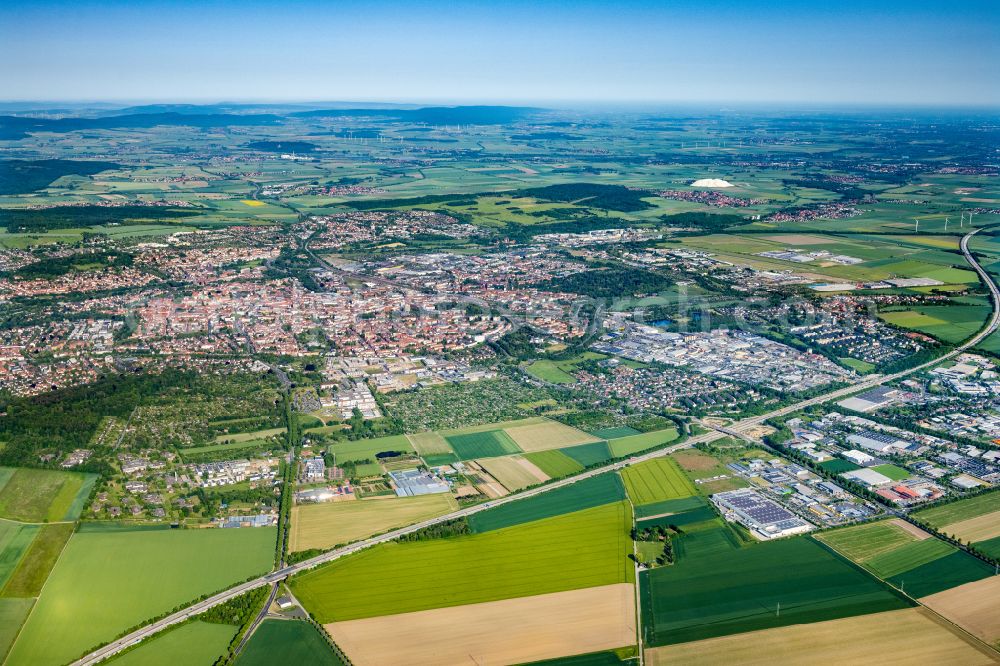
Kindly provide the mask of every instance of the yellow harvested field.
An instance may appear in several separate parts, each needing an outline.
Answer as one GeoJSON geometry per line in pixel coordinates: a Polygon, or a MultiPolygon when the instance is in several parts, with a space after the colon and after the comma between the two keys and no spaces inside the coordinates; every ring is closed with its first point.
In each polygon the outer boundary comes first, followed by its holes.
{"type": "Polygon", "coordinates": [[[512,438],[523,451],[530,452],[547,450],[600,441],[600,439],[564,424],[553,421],[544,421],[539,423],[514,427],[505,428],[505,432],[512,438]]]}
{"type": "Polygon", "coordinates": [[[686,666],[711,666],[729,663],[747,665],[798,664],[821,664],[881,665],[889,662],[896,666],[926,666],[960,664],[964,666],[977,666],[1000,663],[1000,656],[975,643],[925,609],[913,608],[855,617],[756,631],[645,650],[645,663],[651,666],[682,664],[686,666]]]}
{"type": "Polygon", "coordinates": [[[965,584],[923,598],[919,601],[982,640],[992,645],[1000,641],[1000,575],[965,584]]]}
{"type": "Polygon", "coordinates": [[[1000,510],[987,514],[943,526],[942,531],[952,534],[964,541],[969,542],[983,541],[1000,536],[1000,510]]]}
{"type": "Polygon", "coordinates": [[[372,666],[462,664],[515,664],[617,648],[636,644],[634,586],[628,583],[612,585],[520,598],[341,622],[323,625],[355,666],[372,666]]]}
{"type": "Polygon", "coordinates": [[[457,503],[450,494],[444,493],[412,497],[306,504],[293,507],[292,512],[289,549],[293,552],[315,548],[328,549],[340,544],[344,544],[450,512],[457,509],[457,503]]]}
{"type": "Polygon", "coordinates": [[[248,206],[255,207],[261,207],[266,205],[265,203],[260,201],[254,200],[245,199],[240,202],[248,206]]]}
{"type": "Polygon", "coordinates": [[[914,525],[913,524],[898,518],[894,518],[889,522],[914,536],[917,541],[922,541],[932,536],[929,533],[914,525]]]}
{"type": "Polygon", "coordinates": [[[415,434],[411,434],[406,436],[418,454],[422,455],[444,454],[453,453],[452,449],[446,440],[441,435],[436,432],[431,431],[415,434]]]}
{"type": "Polygon", "coordinates": [[[478,464],[506,488],[512,492],[547,481],[550,477],[529,461],[520,456],[510,456],[476,460],[478,464]]]}

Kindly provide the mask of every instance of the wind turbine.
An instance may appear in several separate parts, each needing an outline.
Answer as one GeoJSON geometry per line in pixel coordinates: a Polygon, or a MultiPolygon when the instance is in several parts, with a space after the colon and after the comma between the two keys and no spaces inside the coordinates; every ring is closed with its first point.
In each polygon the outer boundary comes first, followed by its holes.
{"type": "Polygon", "coordinates": [[[947,231],[949,220],[949,219],[946,215],[945,225],[944,230],[947,231]]]}
{"type": "Polygon", "coordinates": [[[914,218],[915,222],[915,233],[918,233],[919,227],[919,218],[914,218]]]}

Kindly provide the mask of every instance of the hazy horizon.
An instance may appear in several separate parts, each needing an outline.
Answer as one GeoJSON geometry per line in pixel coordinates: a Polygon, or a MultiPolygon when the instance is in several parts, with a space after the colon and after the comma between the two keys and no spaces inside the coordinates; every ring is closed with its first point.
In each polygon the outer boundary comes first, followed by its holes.
{"type": "Polygon", "coordinates": [[[842,2],[832,9],[801,1],[767,2],[734,0],[721,4],[683,0],[666,4],[646,1],[611,5],[592,1],[527,3],[520,0],[486,7],[466,2],[342,2],[335,5],[308,0],[274,6],[261,2],[107,2],[53,0],[0,7],[0,57],[12,65],[0,72],[0,96],[8,100],[189,102],[271,100],[286,103],[339,99],[374,102],[551,104],[566,107],[582,105],[755,105],[997,107],[1000,101],[1000,5],[988,2],[964,2],[959,13],[947,2],[842,2]]]}

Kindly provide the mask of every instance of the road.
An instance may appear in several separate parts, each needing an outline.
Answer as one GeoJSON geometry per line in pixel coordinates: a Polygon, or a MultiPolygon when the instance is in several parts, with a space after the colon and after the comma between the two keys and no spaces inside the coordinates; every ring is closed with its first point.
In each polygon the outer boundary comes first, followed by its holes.
{"type": "MultiPolygon", "coordinates": [[[[715,440],[725,436],[724,432],[712,431],[690,438],[678,444],[586,471],[574,476],[478,505],[469,507],[327,552],[236,586],[137,630],[87,655],[73,664],[81,666],[96,664],[114,654],[164,629],[257,587],[274,584],[288,577],[439,523],[473,515],[479,512],[546,493],[612,471],[620,470],[631,465],[661,457],[696,444],[715,440]]],[[[780,417],[816,404],[822,403],[891,382],[938,364],[973,347],[995,331],[1000,323],[1000,290],[991,277],[979,264],[968,249],[968,240],[980,230],[976,229],[962,238],[960,248],[966,260],[979,275],[990,291],[993,309],[990,319],[980,332],[947,354],[915,367],[889,375],[872,375],[855,384],[760,415],[743,419],[722,430],[740,436],[742,431],[772,418],[780,417]]]]}

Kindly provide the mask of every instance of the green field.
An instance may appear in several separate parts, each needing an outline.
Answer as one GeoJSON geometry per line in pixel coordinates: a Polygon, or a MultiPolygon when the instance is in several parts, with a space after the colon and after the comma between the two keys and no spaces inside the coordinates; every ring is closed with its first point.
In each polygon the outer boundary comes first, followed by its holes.
{"type": "Polygon", "coordinates": [[[1000,560],[1000,536],[987,540],[976,542],[975,546],[978,550],[995,559],[1000,560]]]}
{"type": "Polygon", "coordinates": [[[643,434],[643,433],[633,428],[625,426],[613,427],[596,430],[591,432],[592,436],[605,440],[609,440],[643,434]]]}
{"type": "Polygon", "coordinates": [[[608,443],[602,441],[559,449],[568,456],[583,466],[587,467],[605,462],[612,457],[608,443]]]}
{"type": "Polygon", "coordinates": [[[543,381],[555,384],[571,384],[576,382],[575,377],[562,369],[555,362],[548,360],[539,360],[532,363],[525,368],[528,373],[543,381]]]}
{"type": "Polygon", "coordinates": [[[583,466],[575,460],[571,458],[561,451],[557,450],[549,450],[525,454],[525,458],[537,466],[551,478],[555,479],[574,474],[583,470],[583,466]]]}
{"type": "Polygon", "coordinates": [[[1000,510],[1000,492],[989,492],[971,498],[957,501],[915,512],[914,517],[928,524],[938,528],[968,519],[988,514],[1000,510]]]}
{"type": "Polygon", "coordinates": [[[23,522],[54,522],[79,517],[71,515],[77,497],[89,475],[77,473],[21,468],[17,468],[0,490],[0,518],[6,518],[23,522]]]}
{"type": "Polygon", "coordinates": [[[413,453],[414,449],[408,438],[402,434],[374,439],[364,439],[352,441],[339,441],[330,446],[330,451],[335,455],[337,463],[375,461],[377,453],[395,451],[413,453]]]}
{"type": "Polygon", "coordinates": [[[902,545],[889,551],[873,556],[865,562],[865,566],[884,580],[906,572],[956,552],[955,548],[935,537],[902,545]]]}
{"type": "Polygon", "coordinates": [[[635,505],[641,505],[693,496],[698,492],[680,469],[675,461],[665,458],[657,458],[623,469],[621,474],[629,496],[635,505]]]}
{"type": "Polygon", "coordinates": [[[0,592],[5,597],[14,597],[25,598],[38,596],[47,577],[54,566],[65,545],[73,533],[74,527],[73,523],[61,523],[42,526],[27,552],[0,592]]]}
{"type": "Polygon", "coordinates": [[[858,359],[847,357],[839,358],[840,362],[862,374],[866,374],[874,370],[876,366],[874,364],[858,359]]]}
{"type": "MultiPolygon", "coordinates": [[[[673,565],[643,572],[641,585],[644,634],[649,645],[665,645],[792,624],[806,623],[908,607],[908,602],[861,570],[841,559],[813,540],[803,536],[735,548],[724,543],[699,545],[696,556],[688,552],[673,565]]],[[[709,537],[719,529],[691,535],[709,537]]]]}
{"type": "Polygon", "coordinates": [[[878,317],[893,325],[918,331],[952,344],[964,341],[981,329],[991,309],[984,305],[954,305],[950,306],[919,306],[908,310],[880,312],[878,317]]]}
{"type": "Polygon", "coordinates": [[[909,595],[916,598],[922,597],[994,575],[994,568],[982,561],[962,551],[956,551],[887,578],[888,581],[901,588],[909,595]]]}
{"type": "Polygon", "coordinates": [[[819,466],[823,469],[833,474],[838,474],[859,469],[859,466],[849,461],[841,459],[834,459],[819,463],[819,466]]]}
{"type": "Polygon", "coordinates": [[[0,598],[0,663],[2,663],[29,613],[34,603],[33,599],[0,598]]]}
{"type": "Polygon", "coordinates": [[[241,529],[129,530],[81,532],[74,534],[49,577],[42,594],[11,652],[9,663],[31,665],[60,664],[75,658],[91,647],[111,639],[127,629],[199,597],[268,571],[273,565],[276,530],[272,528],[241,529]],[[55,633],[61,638],[57,641],[47,639],[55,633]]]}
{"type": "Polygon", "coordinates": [[[362,463],[355,466],[355,476],[358,478],[363,478],[377,476],[381,476],[383,473],[382,467],[377,463],[362,463]]]}
{"type": "Polygon", "coordinates": [[[461,460],[502,456],[521,452],[521,450],[510,436],[504,430],[490,430],[482,432],[446,436],[446,440],[461,460]]]}
{"type": "Polygon", "coordinates": [[[814,536],[855,562],[862,563],[867,560],[915,541],[916,537],[909,532],[890,521],[880,521],[818,533],[814,536]]]}
{"type": "Polygon", "coordinates": [[[180,451],[181,455],[188,458],[202,454],[226,451],[233,451],[263,449],[268,450],[274,447],[273,441],[255,440],[242,441],[224,444],[218,444],[182,449],[180,451]]]}
{"type": "Polygon", "coordinates": [[[586,479],[536,496],[505,504],[470,516],[468,520],[473,532],[484,532],[510,527],[623,500],[627,497],[623,485],[617,474],[607,473],[586,479]]]}
{"type": "Polygon", "coordinates": [[[627,503],[619,502],[558,517],[480,534],[425,541],[383,544],[292,579],[292,591],[311,613],[322,623],[461,605],[632,581],[633,567],[627,556],[632,549],[629,533],[632,518],[627,503]]]}
{"type": "Polygon", "coordinates": [[[608,442],[611,455],[616,458],[624,457],[676,440],[680,435],[675,427],[613,439],[608,442]]]}
{"type": "Polygon", "coordinates": [[[317,629],[306,621],[296,620],[278,620],[270,619],[264,621],[257,629],[236,661],[236,666],[272,666],[276,664],[299,664],[303,666],[344,666],[344,662],[334,653],[324,637],[320,635],[317,629]]]}
{"type": "Polygon", "coordinates": [[[884,464],[873,467],[873,470],[886,476],[895,481],[900,481],[908,478],[912,475],[906,470],[893,464],[884,464]]]}
{"type": "Polygon", "coordinates": [[[642,519],[656,516],[681,514],[693,510],[708,506],[708,502],[702,496],[695,496],[680,499],[676,499],[663,501],[636,507],[635,514],[637,519],[642,519]]]}
{"type": "Polygon", "coordinates": [[[25,525],[0,519],[0,590],[7,583],[30,548],[32,543],[42,526],[35,525],[25,525]]]}
{"type": "Polygon", "coordinates": [[[136,648],[106,662],[114,666],[174,666],[180,664],[195,666],[211,666],[224,653],[236,633],[237,628],[231,625],[194,621],[166,631],[141,644],[136,648]]]}

